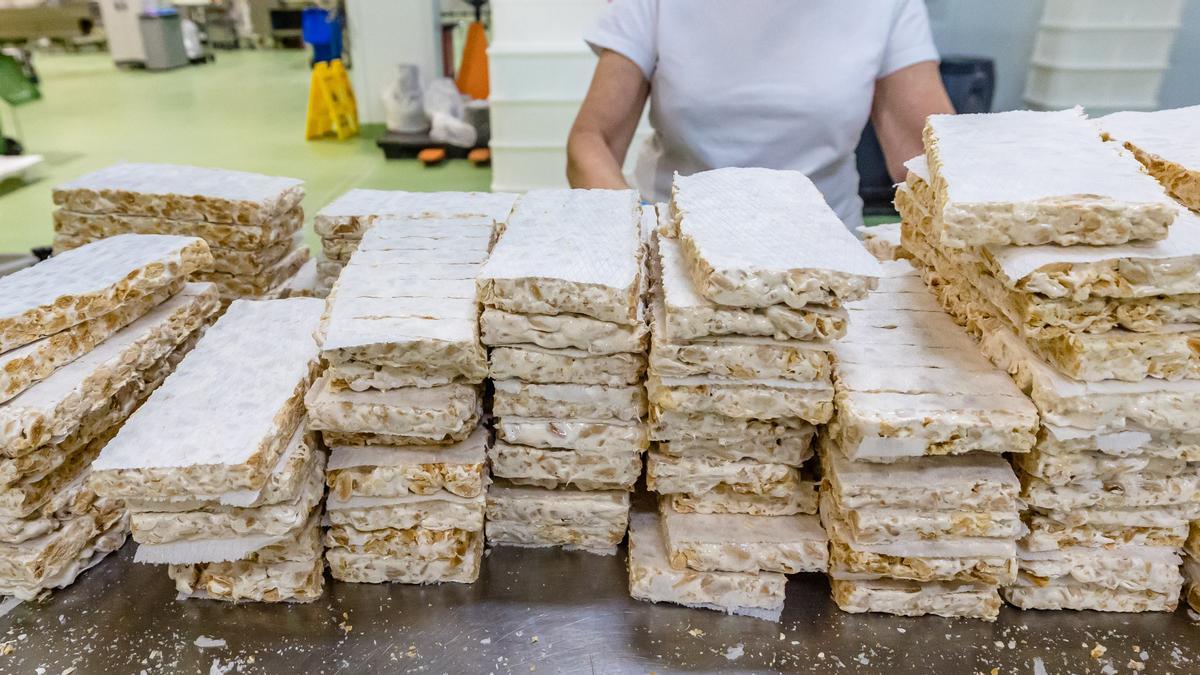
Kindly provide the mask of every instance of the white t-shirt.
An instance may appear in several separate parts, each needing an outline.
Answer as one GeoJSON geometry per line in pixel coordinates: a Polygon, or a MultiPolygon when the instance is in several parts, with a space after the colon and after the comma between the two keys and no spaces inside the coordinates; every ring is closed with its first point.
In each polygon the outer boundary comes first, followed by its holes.
{"type": "Polygon", "coordinates": [[[644,198],[661,202],[668,197],[673,173],[689,174],[720,167],[759,167],[800,170],[811,178],[849,228],[862,224],[854,151],[869,116],[876,80],[917,62],[938,60],[923,0],[615,0],[586,39],[594,50],[610,49],[634,61],[651,84],[650,120],[655,132],[640,152],[635,177],[644,198]]]}

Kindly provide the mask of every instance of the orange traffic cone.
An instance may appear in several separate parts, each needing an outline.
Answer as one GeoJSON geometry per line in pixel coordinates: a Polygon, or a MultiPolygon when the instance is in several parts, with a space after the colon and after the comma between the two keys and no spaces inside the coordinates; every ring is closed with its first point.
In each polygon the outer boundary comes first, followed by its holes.
{"type": "Polygon", "coordinates": [[[484,25],[477,19],[469,25],[460,68],[456,83],[459,91],[475,99],[487,99],[489,95],[489,76],[487,50],[487,40],[484,25]]]}

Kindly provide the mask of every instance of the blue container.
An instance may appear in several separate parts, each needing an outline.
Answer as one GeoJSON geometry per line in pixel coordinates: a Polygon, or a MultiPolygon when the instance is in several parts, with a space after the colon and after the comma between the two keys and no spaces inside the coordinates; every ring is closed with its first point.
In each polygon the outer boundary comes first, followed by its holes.
{"type": "Polygon", "coordinates": [[[328,61],[341,58],[342,52],[343,19],[340,14],[331,14],[327,10],[319,8],[305,8],[302,13],[301,27],[303,40],[313,46],[313,63],[328,61]]]}

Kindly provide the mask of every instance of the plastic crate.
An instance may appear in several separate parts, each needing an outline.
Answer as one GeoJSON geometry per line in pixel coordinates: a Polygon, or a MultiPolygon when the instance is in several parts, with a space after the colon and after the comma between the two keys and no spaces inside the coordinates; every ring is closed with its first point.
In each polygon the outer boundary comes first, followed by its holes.
{"type": "Polygon", "coordinates": [[[1071,27],[1051,25],[1042,25],[1036,37],[1033,56],[1034,61],[1064,66],[1114,67],[1133,66],[1164,68],[1168,65],[1173,44],[1179,28],[1179,24],[1167,24],[1155,27],[1071,27]]]}
{"type": "Polygon", "coordinates": [[[506,44],[494,44],[488,49],[489,59],[490,93],[493,98],[510,99],[582,100],[590,84],[597,58],[585,45],[572,48],[529,47],[506,44]]]}
{"type": "Polygon", "coordinates": [[[1026,101],[1039,107],[1057,109],[1078,105],[1107,109],[1139,109],[1156,107],[1164,73],[1163,68],[1122,68],[1066,67],[1050,64],[1034,62],[1030,69],[1024,96],[1026,101]]]}
{"type": "Polygon", "coordinates": [[[515,44],[555,44],[571,46],[579,46],[585,33],[597,22],[609,0],[491,0],[492,40],[515,44]]]}
{"type": "Polygon", "coordinates": [[[1186,0],[1046,0],[1043,12],[1043,22],[1052,25],[1081,27],[1094,26],[1120,26],[1125,27],[1145,25],[1179,24],[1186,0]]]}

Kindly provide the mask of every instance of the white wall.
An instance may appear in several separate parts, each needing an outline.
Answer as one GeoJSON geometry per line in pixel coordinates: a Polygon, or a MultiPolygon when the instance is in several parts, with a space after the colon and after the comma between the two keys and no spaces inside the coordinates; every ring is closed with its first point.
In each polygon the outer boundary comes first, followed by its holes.
{"type": "MultiPolygon", "coordinates": [[[[384,114],[379,95],[391,74],[393,64],[412,61],[421,65],[423,78],[429,79],[440,59],[438,18],[439,0],[347,0],[347,11],[351,34],[351,48],[355,63],[352,74],[363,122],[383,122],[384,114]]],[[[997,85],[994,106],[996,110],[1024,108],[1022,94],[1037,25],[1042,12],[1043,0],[927,0],[935,41],[942,55],[969,55],[990,57],[996,61],[997,85]]],[[[1173,51],[1171,68],[1166,75],[1162,92],[1163,108],[1200,104],[1200,0],[1188,0],[1182,27],[1173,51]]],[[[459,6],[454,0],[441,0],[451,7],[459,6]]]]}
{"type": "MultiPolygon", "coordinates": [[[[469,3],[464,0],[440,0],[440,6],[442,11],[451,12],[473,12],[473,8],[469,3]]],[[[489,5],[485,5],[483,9],[485,20],[487,14],[490,9],[489,5]]]]}
{"type": "Polygon", "coordinates": [[[1037,26],[1043,7],[1043,0],[926,0],[930,15],[934,39],[942,56],[981,56],[991,58],[996,62],[996,91],[992,108],[997,111],[1024,108],[1022,94],[1037,26]]]}
{"type": "Polygon", "coordinates": [[[441,73],[439,0],[347,0],[346,5],[352,63],[351,74],[361,123],[381,123],[385,121],[385,113],[380,94],[394,76],[396,65],[402,63],[418,64],[424,82],[441,73]]]}
{"type": "MultiPolygon", "coordinates": [[[[1031,53],[1044,2],[1040,0],[925,0],[930,12],[935,41],[942,55],[965,55],[990,57],[996,61],[997,84],[994,110],[1018,109],[1025,107],[1022,96],[1031,53]]],[[[1200,0],[1188,0],[1183,19],[1183,25],[1173,49],[1171,67],[1164,80],[1160,102],[1163,108],[1200,104],[1200,0]]]]}
{"type": "Polygon", "coordinates": [[[1161,97],[1161,104],[1163,108],[1180,107],[1200,104],[1200,0],[1188,0],[1183,17],[1183,25],[1177,37],[1172,53],[1171,66],[1164,79],[1161,97]]]}

